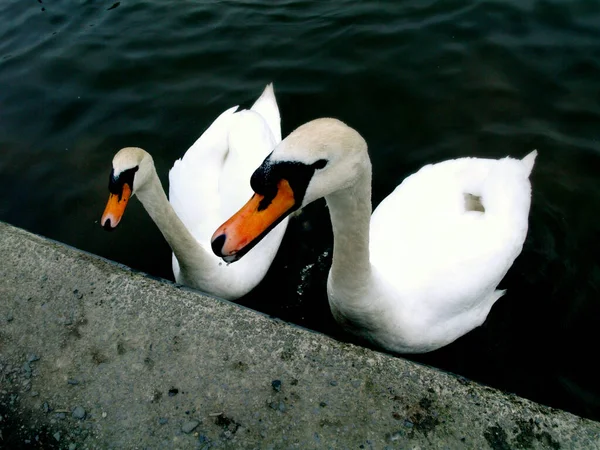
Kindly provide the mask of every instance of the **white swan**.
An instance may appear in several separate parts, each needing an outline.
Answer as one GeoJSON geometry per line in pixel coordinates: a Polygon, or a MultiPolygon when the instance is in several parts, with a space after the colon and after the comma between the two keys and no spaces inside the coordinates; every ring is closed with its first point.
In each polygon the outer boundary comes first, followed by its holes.
{"type": "Polygon", "coordinates": [[[213,249],[227,261],[237,260],[263,236],[261,227],[272,225],[266,215],[282,220],[290,212],[324,196],[330,212],[334,236],[333,258],[327,288],[330,306],[335,319],[350,331],[385,349],[398,353],[428,352],[448,344],[484,322],[492,306],[505,292],[495,289],[521,251],[527,233],[531,186],[528,178],[536,157],[535,150],[522,160],[506,158],[500,160],[463,158],[426,166],[407,178],[379,206],[371,216],[371,166],[365,141],[356,131],[336,119],[318,119],[300,127],[281,142],[252,175],[251,184],[256,193],[242,209],[213,234],[213,249]]]}
{"type": "Polygon", "coordinates": [[[283,222],[273,230],[239,266],[226,264],[211,251],[210,238],[215,228],[243,205],[252,192],[249,182],[252,172],[281,140],[280,117],[272,85],[270,83],[250,110],[237,111],[237,106],[224,111],[189,149],[181,159],[176,161],[169,174],[169,203],[161,185],[151,156],[140,148],[124,148],[115,155],[109,183],[110,197],[100,223],[105,229],[114,229],[120,221],[130,196],[136,194],[148,213],[157,225],[173,251],[173,270],[176,281],[228,300],[236,299],[247,293],[262,280],[276,254],[288,224],[283,222]]]}

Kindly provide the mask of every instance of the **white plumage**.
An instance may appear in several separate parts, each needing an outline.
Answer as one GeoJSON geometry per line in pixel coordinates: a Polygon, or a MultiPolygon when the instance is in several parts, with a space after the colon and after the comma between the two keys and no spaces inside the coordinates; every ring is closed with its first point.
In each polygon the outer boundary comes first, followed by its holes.
{"type": "Polygon", "coordinates": [[[484,322],[492,306],[505,293],[496,288],[521,251],[527,234],[531,187],[529,177],[537,152],[533,151],[522,160],[507,158],[498,160],[471,158],[456,159],[426,166],[404,180],[374,211],[370,224],[370,262],[386,287],[386,301],[392,312],[381,317],[379,334],[398,334],[388,341],[399,352],[425,352],[446,345],[484,322]],[[479,197],[483,212],[478,208],[472,209],[470,201],[471,195],[479,197]]]}

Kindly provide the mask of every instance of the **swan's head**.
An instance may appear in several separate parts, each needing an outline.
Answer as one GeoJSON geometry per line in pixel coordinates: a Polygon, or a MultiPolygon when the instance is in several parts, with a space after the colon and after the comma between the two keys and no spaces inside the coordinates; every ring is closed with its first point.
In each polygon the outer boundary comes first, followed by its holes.
{"type": "Polygon", "coordinates": [[[121,220],[127,205],[128,201],[146,182],[151,172],[153,165],[152,157],[142,149],[133,147],[124,148],[117,152],[113,159],[113,167],[110,174],[109,181],[109,198],[100,223],[103,228],[109,231],[115,229],[121,220]]]}
{"type": "Polygon", "coordinates": [[[238,260],[263,238],[272,229],[288,215],[316,200],[352,186],[365,170],[371,170],[366,143],[358,132],[336,119],[325,118],[312,121],[299,127],[280,143],[253,174],[251,178],[251,186],[255,193],[245,206],[214,232],[212,239],[213,252],[229,263],[238,260]]]}

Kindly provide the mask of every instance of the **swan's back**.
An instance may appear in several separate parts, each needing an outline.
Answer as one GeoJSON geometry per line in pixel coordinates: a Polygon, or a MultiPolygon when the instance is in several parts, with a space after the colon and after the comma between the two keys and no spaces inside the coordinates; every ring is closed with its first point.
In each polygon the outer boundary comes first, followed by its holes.
{"type": "Polygon", "coordinates": [[[406,179],[377,207],[371,219],[370,246],[372,264],[406,306],[405,311],[426,323],[440,324],[462,312],[477,307],[477,303],[493,296],[497,286],[521,251],[527,232],[531,190],[529,179],[536,153],[533,152],[522,160],[507,158],[499,160],[463,158],[426,166],[406,179]]]}

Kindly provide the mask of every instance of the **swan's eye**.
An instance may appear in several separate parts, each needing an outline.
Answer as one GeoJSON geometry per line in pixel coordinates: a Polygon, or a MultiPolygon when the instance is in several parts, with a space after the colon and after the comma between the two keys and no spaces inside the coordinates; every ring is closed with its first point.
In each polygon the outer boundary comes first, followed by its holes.
{"type": "Polygon", "coordinates": [[[312,164],[312,167],[316,170],[322,169],[323,168],[327,165],[328,161],[329,160],[323,159],[321,159],[312,164]]]}

